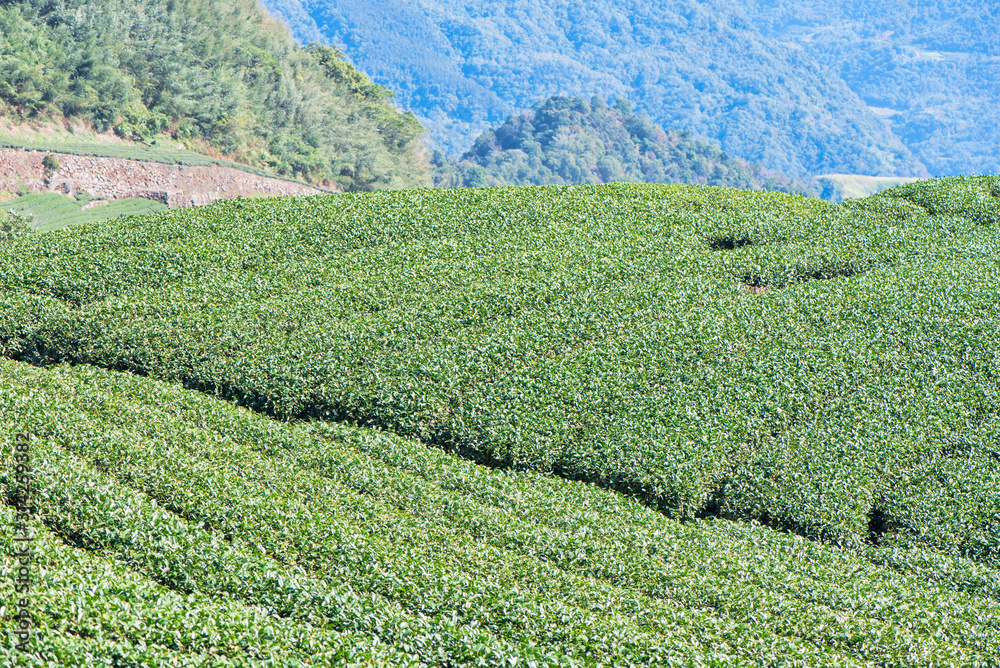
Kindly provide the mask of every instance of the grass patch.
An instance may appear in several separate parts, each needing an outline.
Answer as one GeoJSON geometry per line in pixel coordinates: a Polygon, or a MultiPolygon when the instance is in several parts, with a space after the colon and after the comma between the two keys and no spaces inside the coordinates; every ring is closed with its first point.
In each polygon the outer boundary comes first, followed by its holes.
{"type": "Polygon", "coordinates": [[[825,174],[816,176],[814,182],[824,198],[836,202],[840,202],[848,199],[865,198],[890,188],[920,180],[915,177],[871,176],[852,174],[825,174]]]}

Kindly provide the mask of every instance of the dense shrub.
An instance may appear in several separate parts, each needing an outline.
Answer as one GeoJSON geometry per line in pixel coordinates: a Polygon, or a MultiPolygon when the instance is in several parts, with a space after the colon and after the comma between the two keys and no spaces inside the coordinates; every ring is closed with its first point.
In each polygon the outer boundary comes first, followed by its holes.
{"type": "Polygon", "coordinates": [[[690,132],[667,132],[644,114],[634,114],[625,100],[619,99],[612,108],[599,95],[591,99],[556,96],[537,103],[529,110],[509,117],[504,124],[481,134],[460,160],[452,164],[439,152],[434,155],[434,184],[443,186],[568,185],[622,181],[657,183],[691,183],[759,189],[766,185],[768,189],[805,194],[808,187],[802,182],[762,174],[759,166],[732,158],[715,145],[692,138],[690,132]]]}
{"type": "MultiPolygon", "coordinates": [[[[14,469],[8,465],[15,433],[28,433],[37,518],[31,521],[34,578],[30,605],[37,629],[28,654],[7,645],[0,652],[18,665],[311,665],[392,666],[507,665],[566,666],[629,665],[963,665],[996,666],[998,633],[997,573],[965,560],[898,548],[887,555],[846,552],[754,525],[715,521],[679,523],[614,492],[541,474],[490,470],[398,436],[329,423],[285,424],[163,382],[83,366],[34,369],[22,363],[0,360],[0,491],[9,499],[14,469]]],[[[2,504],[0,592],[12,601],[15,575],[14,509],[2,504]]],[[[10,614],[0,617],[0,630],[13,630],[10,614]]]]}

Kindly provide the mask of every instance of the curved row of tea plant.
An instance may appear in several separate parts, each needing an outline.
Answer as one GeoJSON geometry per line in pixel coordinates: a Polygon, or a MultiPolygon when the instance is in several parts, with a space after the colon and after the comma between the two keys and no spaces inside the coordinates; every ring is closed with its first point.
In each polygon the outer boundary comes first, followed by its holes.
{"type": "MultiPolygon", "coordinates": [[[[29,654],[1,650],[16,665],[486,665],[587,666],[612,665],[997,666],[1000,619],[999,572],[963,559],[940,560],[930,552],[895,550],[889,564],[754,525],[718,521],[679,523],[610,490],[536,473],[490,470],[398,436],[331,423],[285,424],[174,385],[86,366],[38,368],[0,360],[0,455],[9,463],[15,433],[29,433],[36,505],[35,582],[30,603],[39,627],[29,654]]],[[[14,568],[13,509],[2,505],[0,589],[11,600],[14,568]]],[[[3,466],[0,484],[8,500],[14,483],[11,466],[3,466]]],[[[4,615],[0,627],[9,632],[14,622],[4,615]]]]}
{"type": "Polygon", "coordinates": [[[0,343],[4,355],[43,364],[64,359],[137,372],[182,383],[282,418],[309,417],[379,427],[497,466],[546,470],[626,491],[673,514],[756,518],[812,537],[885,546],[919,546],[1000,565],[1000,495],[996,373],[1000,311],[1000,235],[997,178],[962,178],[919,183],[839,206],[793,196],[702,187],[631,185],[404,192],[233,202],[15,241],[0,248],[0,343]]]}

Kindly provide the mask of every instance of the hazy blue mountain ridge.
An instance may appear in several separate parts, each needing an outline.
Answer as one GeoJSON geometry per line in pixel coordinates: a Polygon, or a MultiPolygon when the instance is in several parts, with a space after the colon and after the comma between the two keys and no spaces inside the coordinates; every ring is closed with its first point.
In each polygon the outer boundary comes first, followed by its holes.
{"type": "Polygon", "coordinates": [[[1000,166],[1000,78],[1000,4],[952,0],[932,3],[925,0],[846,0],[840,3],[821,0],[742,0],[748,18],[766,36],[802,50],[839,76],[878,114],[885,118],[894,132],[934,175],[999,172],[1000,166]]]}
{"type": "MultiPolygon", "coordinates": [[[[892,133],[887,124],[839,79],[802,48],[764,37],[743,10],[728,3],[673,0],[655,6],[635,0],[573,4],[556,0],[517,2],[438,0],[265,0],[266,6],[280,16],[296,16],[301,23],[306,13],[326,40],[342,47],[350,60],[375,81],[396,90],[401,107],[414,111],[430,132],[435,144],[453,156],[465,151],[474,137],[512,114],[552,95],[602,95],[609,99],[627,97],[664,127],[690,130],[703,137],[716,140],[728,154],[798,177],[827,172],[918,175],[927,174],[923,166],[892,133]]],[[[316,31],[305,25],[295,28],[300,38],[309,39],[316,31]]]]}

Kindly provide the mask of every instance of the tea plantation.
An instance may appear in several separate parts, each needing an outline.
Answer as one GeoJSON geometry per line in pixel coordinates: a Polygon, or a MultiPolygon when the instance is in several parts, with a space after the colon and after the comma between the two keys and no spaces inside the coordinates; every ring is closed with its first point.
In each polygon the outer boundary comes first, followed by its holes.
{"type": "MultiPolygon", "coordinates": [[[[704,187],[632,185],[408,191],[228,202],[52,232],[0,243],[0,432],[8,461],[15,432],[31,432],[39,518],[36,551],[45,556],[32,601],[41,628],[32,654],[3,649],[23,665],[611,665],[1000,666],[1000,396],[1000,177],[920,181],[840,205],[795,196],[704,187]]],[[[14,558],[6,556],[0,586],[12,600],[14,558]]],[[[2,539],[7,556],[15,552],[8,504],[2,539]]],[[[0,479],[11,498],[11,468],[0,479]]]]}
{"type": "Polygon", "coordinates": [[[61,194],[52,192],[30,193],[14,199],[0,202],[0,208],[22,215],[30,216],[34,228],[39,231],[49,231],[65,227],[106,220],[113,218],[153,213],[166,209],[166,205],[150,199],[130,198],[106,202],[92,208],[84,209],[80,203],[61,194]]]}
{"type": "MultiPolygon", "coordinates": [[[[31,432],[35,493],[40,512],[35,549],[43,560],[31,603],[40,628],[34,653],[3,650],[20,665],[437,665],[782,665],[815,666],[912,665],[997,665],[994,649],[1000,640],[1000,584],[996,571],[970,560],[915,550],[840,550],[753,524],[717,520],[680,523],[615,492],[542,474],[491,470],[399,436],[339,424],[285,424],[174,385],[85,366],[39,369],[5,360],[0,363],[0,412],[4,434],[31,432]]],[[[6,506],[1,538],[6,555],[13,555],[12,509],[6,506]]],[[[4,600],[12,600],[13,559],[6,558],[0,578],[4,600]]],[[[9,494],[12,478],[6,468],[1,482],[9,494]]]]}

